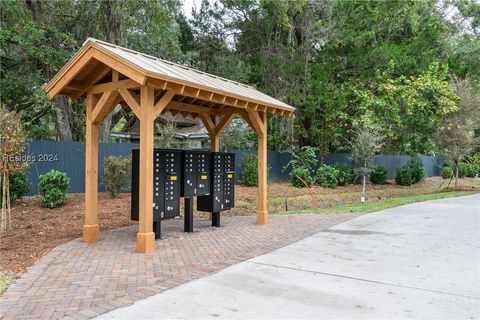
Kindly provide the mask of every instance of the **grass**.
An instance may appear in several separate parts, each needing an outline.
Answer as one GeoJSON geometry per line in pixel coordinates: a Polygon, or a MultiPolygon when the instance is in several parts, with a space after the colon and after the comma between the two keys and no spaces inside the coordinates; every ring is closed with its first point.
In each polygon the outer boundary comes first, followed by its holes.
{"type": "Polygon", "coordinates": [[[11,272],[0,270],[0,295],[2,295],[10,285],[14,282],[15,278],[15,274],[11,272]]]}
{"type": "Polygon", "coordinates": [[[430,194],[420,195],[392,198],[370,202],[369,202],[364,206],[362,203],[348,204],[322,208],[290,211],[286,212],[276,213],[274,214],[311,214],[334,213],[357,212],[371,212],[378,211],[403,205],[418,202],[441,199],[451,197],[455,197],[469,195],[473,194],[475,192],[456,191],[446,192],[430,194]]]}
{"type": "Polygon", "coordinates": [[[466,182],[461,184],[461,186],[473,187],[478,188],[480,187],[480,181],[472,181],[470,182],[466,182]]]}

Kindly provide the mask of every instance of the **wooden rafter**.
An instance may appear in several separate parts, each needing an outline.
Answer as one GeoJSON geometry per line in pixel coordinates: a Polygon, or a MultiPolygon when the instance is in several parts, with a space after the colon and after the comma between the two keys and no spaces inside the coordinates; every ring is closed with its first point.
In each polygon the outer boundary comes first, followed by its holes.
{"type": "Polygon", "coordinates": [[[102,64],[103,65],[99,66],[88,74],[82,84],[83,88],[84,89],[72,96],[72,100],[76,100],[83,95],[84,95],[87,90],[96,83],[106,76],[111,69],[107,66],[102,64]]]}
{"type": "Polygon", "coordinates": [[[94,124],[98,124],[102,122],[106,115],[108,115],[112,110],[114,106],[113,104],[118,95],[118,91],[107,91],[103,93],[101,97],[96,104],[93,110],[92,115],[92,120],[94,124]]]}
{"type": "Polygon", "coordinates": [[[175,92],[169,90],[161,97],[157,103],[155,103],[154,110],[154,116],[157,117],[161,114],[164,109],[175,95],[175,92]]]}
{"type": "Polygon", "coordinates": [[[140,117],[140,104],[139,97],[134,93],[127,89],[118,89],[118,91],[121,96],[139,119],[140,117]]]}

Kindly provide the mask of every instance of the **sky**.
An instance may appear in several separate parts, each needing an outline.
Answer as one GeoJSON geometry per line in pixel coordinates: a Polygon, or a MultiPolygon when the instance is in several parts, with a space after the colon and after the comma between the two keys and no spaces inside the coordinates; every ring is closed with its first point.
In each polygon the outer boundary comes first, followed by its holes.
{"type": "Polygon", "coordinates": [[[191,12],[193,7],[196,7],[200,5],[201,4],[201,0],[183,0],[183,6],[182,4],[183,10],[183,12],[187,18],[191,18],[191,12]]]}

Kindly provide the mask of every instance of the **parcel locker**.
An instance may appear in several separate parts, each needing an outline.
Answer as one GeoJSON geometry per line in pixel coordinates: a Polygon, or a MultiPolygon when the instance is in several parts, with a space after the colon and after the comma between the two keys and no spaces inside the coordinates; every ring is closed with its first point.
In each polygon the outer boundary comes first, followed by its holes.
{"type": "Polygon", "coordinates": [[[210,152],[206,151],[182,151],[182,166],[183,172],[182,172],[181,195],[183,197],[191,197],[210,194],[210,180],[211,176],[210,167],[210,152]]]}
{"type": "MultiPolygon", "coordinates": [[[[179,216],[180,212],[180,207],[179,203],[180,199],[181,163],[181,151],[175,150],[170,150],[154,149],[153,187],[153,221],[155,222],[174,217],[179,216]]],[[[131,219],[137,221],[139,220],[139,150],[136,149],[132,151],[132,181],[131,204],[131,219]]]]}
{"type": "Polygon", "coordinates": [[[211,160],[212,166],[211,170],[212,174],[211,187],[211,191],[210,195],[204,196],[199,196],[197,200],[197,211],[215,212],[219,212],[224,210],[228,210],[234,207],[234,178],[235,158],[233,153],[214,152],[211,156],[211,160]]]}

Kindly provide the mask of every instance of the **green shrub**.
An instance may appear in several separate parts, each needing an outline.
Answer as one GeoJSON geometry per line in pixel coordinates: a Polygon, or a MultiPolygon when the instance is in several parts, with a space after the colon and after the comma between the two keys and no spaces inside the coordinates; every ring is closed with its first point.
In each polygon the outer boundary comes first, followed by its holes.
{"type": "MultiPolygon", "coordinates": [[[[13,173],[9,175],[9,187],[10,199],[12,205],[15,200],[22,198],[29,190],[29,184],[28,177],[27,173],[23,171],[18,171],[20,172],[13,173]]],[[[2,194],[3,190],[3,183],[0,187],[0,195],[2,194]]],[[[0,196],[0,206],[2,202],[2,197],[0,196]]]]}
{"type": "Polygon", "coordinates": [[[67,199],[67,191],[69,186],[70,180],[66,173],[61,172],[53,169],[48,172],[44,174],[39,176],[38,191],[40,195],[43,207],[54,208],[59,207],[65,203],[67,199]]]}
{"type": "Polygon", "coordinates": [[[449,166],[447,166],[442,169],[442,178],[445,179],[452,179],[454,176],[454,169],[451,167],[449,166]]]}
{"type": "Polygon", "coordinates": [[[315,178],[315,182],[319,185],[324,188],[336,188],[338,184],[337,175],[338,177],[339,171],[332,166],[325,165],[321,165],[317,171],[315,178]]]}
{"type": "Polygon", "coordinates": [[[127,181],[126,180],[129,170],[131,162],[131,157],[124,157],[110,156],[105,159],[104,164],[103,184],[105,185],[106,189],[110,194],[112,198],[116,198],[121,191],[125,186],[127,181]]]}
{"type": "Polygon", "coordinates": [[[341,186],[352,183],[354,178],[353,173],[353,169],[350,165],[337,163],[332,166],[337,170],[338,170],[337,181],[338,181],[338,185],[341,186]]]}
{"type": "Polygon", "coordinates": [[[467,177],[474,178],[478,173],[479,175],[479,168],[474,164],[464,163],[460,163],[459,170],[459,177],[467,177]]]}
{"type": "Polygon", "coordinates": [[[406,165],[410,167],[412,175],[412,179],[413,183],[411,184],[415,184],[423,180],[425,176],[425,172],[423,164],[419,156],[415,156],[410,159],[410,161],[406,165]]]}
{"type": "Polygon", "coordinates": [[[308,186],[311,186],[314,182],[314,178],[311,173],[309,169],[304,167],[298,167],[294,169],[293,169],[290,174],[290,180],[293,185],[299,188],[305,187],[304,186],[304,185],[298,178],[297,180],[297,176],[304,180],[308,186]]]}
{"type": "Polygon", "coordinates": [[[401,167],[397,168],[396,173],[395,182],[400,185],[409,186],[413,184],[414,182],[412,174],[412,170],[410,166],[406,165],[401,167]]]}
{"type": "Polygon", "coordinates": [[[388,178],[388,174],[387,170],[384,166],[378,165],[377,167],[376,165],[370,173],[370,181],[375,184],[384,184],[386,183],[388,178]]]}
{"type": "Polygon", "coordinates": [[[253,154],[249,154],[242,157],[241,168],[241,183],[246,186],[257,186],[258,184],[258,167],[257,163],[259,158],[255,155],[253,154]]]}

